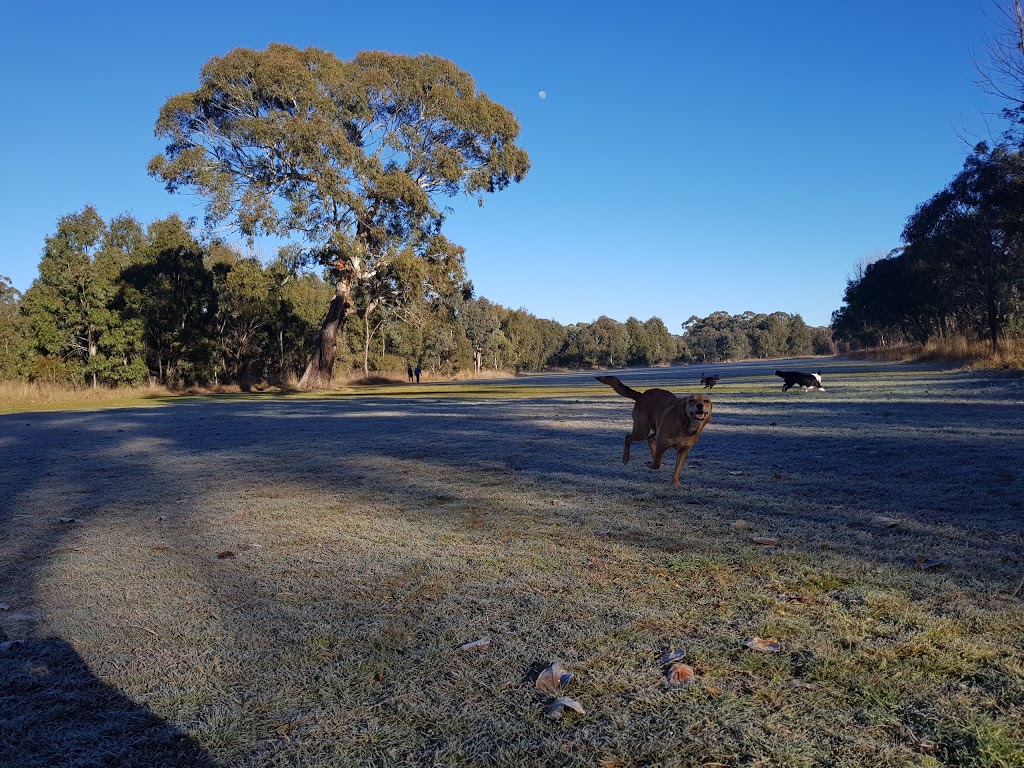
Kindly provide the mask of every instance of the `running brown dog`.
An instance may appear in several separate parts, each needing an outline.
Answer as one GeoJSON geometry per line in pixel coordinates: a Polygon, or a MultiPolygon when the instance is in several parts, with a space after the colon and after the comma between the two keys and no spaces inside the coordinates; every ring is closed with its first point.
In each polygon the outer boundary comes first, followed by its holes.
{"type": "Polygon", "coordinates": [[[652,453],[653,460],[646,465],[653,469],[659,469],[666,450],[673,447],[677,450],[676,462],[672,480],[673,485],[680,485],[680,475],[689,452],[697,442],[703,429],[711,418],[713,406],[709,398],[702,395],[692,395],[679,397],[664,389],[649,389],[642,393],[624,385],[616,376],[596,376],[597,380],[612,387],[616,393],[636,401],[632,410],[633,430],[626,435],[622,463],[628,463],[631,443],[643,440],[647,441],[652,453]]]}

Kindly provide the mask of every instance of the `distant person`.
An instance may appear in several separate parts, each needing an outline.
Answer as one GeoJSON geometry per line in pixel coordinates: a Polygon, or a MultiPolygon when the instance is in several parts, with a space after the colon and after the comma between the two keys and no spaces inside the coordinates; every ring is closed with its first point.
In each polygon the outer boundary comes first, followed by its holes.
{"type": "Polygon", "coordinates": [[[416,384],[420,382],[421,370],[419,366],[417,366],[414,371],[416,384]]]}
{"type": "Polygon", "coordinates": [[[411,365],[407,365],[408,383],[412,383],[414,379],[414,373],[413,369],[411,365]]]}

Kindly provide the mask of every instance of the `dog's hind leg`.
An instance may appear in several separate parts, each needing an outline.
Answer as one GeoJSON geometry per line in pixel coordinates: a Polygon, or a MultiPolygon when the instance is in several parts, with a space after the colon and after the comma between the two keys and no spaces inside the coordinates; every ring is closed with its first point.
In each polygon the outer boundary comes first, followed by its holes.
{"type": "Polygon", "coordinates": [[[652,435],[652,437],[649,442],[652,452],[652,461],[646,463],[646,466],[652,469],[659,469],[666,449],[657,445],[652,435]]]}
{"type": "Polygon", "coordinates": [[[633,431],[625,436],[625,440],[623,454],[623,463],[628,464],[630,456],[630,450],[632,442],[637,442],[645,440],[649,440],[648,436],[650,433],[650,426],[645,423],[635,425],[633,431]]]}

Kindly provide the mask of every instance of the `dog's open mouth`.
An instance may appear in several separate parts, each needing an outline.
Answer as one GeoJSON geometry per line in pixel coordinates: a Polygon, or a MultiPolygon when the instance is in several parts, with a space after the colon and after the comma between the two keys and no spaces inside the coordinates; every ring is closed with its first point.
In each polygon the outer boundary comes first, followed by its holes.
{"type": "Polygon", "coordinates": [[[701,410],[703,411],[696,411],[691,414],[691,418],[697,421],[701,421],[705,420],[708,415],[708,412],[701,410]]]}

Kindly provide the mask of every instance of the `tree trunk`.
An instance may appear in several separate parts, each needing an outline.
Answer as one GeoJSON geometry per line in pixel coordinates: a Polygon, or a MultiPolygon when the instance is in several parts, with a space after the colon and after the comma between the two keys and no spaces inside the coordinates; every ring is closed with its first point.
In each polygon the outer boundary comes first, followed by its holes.
{"type": "Polygon", "coordinates": [[[368,366],[369,350],[370,341],[371,337],[369,325],[369,318],[368,313],[364,318],[364,378],[369,379],[369,370],[368,366]]]}
{"type": "Polygon", "coordinates": [[[313,347],[310,360],[298,386],[299,391],[310,391],[330,385],[333,374],[333,369],[337,354],[338,336],[344,325],[346,318],[352,313],[351,292],[351,273],[341,276],[336,285],[335,294],[321,327],[314,338],[313,347]]]}

